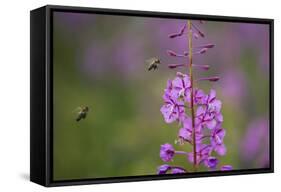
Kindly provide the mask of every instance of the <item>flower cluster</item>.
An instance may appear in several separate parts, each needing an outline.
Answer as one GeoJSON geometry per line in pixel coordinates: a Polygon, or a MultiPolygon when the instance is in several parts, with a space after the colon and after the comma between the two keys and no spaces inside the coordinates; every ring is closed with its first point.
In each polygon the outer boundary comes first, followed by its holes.
{"type": "MultiPolygon", "coordinates": [[[[209,170],[216,170],[219,163],[218,156],[222,156],[226,154],[226,148],[224,144],[224,139],[226,131],[222,128],[223,116],[221,112],[222,102],[217,98],[216,91],[212,88],[207,94],[201,89],[195,87],[194,82],[206,80],[212,82],[218,81],[219,77],[215,76],[198,79],[194,81],[193,73],[192,72],[195,67],[197,69],[208,70],[210,65],[203,65],[193,64],[193,57],[198,54],[204,54],[208,50],[215,46],[212,44],[207,44],[195,47],[193,47],[191,40],[205,37],[205,35],[193,22],[189,21],[182,27],[179,32],[169,35],[169,38],[178,38],[186,35],[188,38],[188,51],[181,54],[175,52],[171,50],[167,50],[167,55],[174,57],[181,57],[188,60],[187,64],[171,64],[167,66],[171,69],[174,69],[180,67],[186,67],[188,70],[188,75],[177,71],[175,79],[167,81],[167,85],[163,97],[164,103],[160,110],[166,123],[178,122],[180,126],[178,133],[177,144],[183,145],[186,144],[191,145],[193,150],[191,152],[181,151],[177,151],[172,145],[168,143],[161,145],[160,152],[160,157],[164,162],[168,162],[172,161],[175,155],[181,155],[185,157],[193,166],[195,172],[200,165],[204,166],[209,170]]],[[[180,166],[174,166],[165,164],[158,167],[158,174],[164,174],[169,173],[176,174],[189,172],[186,169],[180,166]]],[[[231,165],[224,165],[219,168],[223,171],[232,169],[231,165]]]]}

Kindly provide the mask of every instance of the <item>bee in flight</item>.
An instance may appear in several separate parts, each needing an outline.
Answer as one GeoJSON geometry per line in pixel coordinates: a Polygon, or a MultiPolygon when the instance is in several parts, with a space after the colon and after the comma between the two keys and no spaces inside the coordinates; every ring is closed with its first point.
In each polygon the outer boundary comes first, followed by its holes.
{"type": "Polygon", "coordinates": [[[160,59],[155,57],[153,57],[147,60],[146,61],[148,65],[148,71],[152,70],[153,69],[154,70],[158,68],[161,63],[160,59]]]}
{"type": "Polygon", "coordinates": [[[87,106],[81,106],[76,109],[78,110],[76,120],[77,122],[81,120],[81,119],[85,119],[87,115],[87,114],[89,111],[89,107],[87,106]]]}

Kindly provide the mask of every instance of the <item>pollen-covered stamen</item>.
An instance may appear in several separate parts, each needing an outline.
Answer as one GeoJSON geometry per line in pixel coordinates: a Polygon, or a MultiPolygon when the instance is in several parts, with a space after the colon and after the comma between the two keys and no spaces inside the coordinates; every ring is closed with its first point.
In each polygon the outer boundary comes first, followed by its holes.
{"type": "Polygon", "coordinates": [[[209,77],[197,79],[196,81],[201,81],[205,80],[213,82],[219,81],[217,80],[221,79],[217,76],[213,76],[215,77],[209,77]]]}

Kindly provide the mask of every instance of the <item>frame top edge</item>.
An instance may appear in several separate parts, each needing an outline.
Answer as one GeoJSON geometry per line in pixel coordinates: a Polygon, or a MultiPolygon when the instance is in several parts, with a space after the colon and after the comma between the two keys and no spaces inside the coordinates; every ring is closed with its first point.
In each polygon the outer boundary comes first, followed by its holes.
{"type": "Polygon", "coordinates": [[[197,20],[204,19],[212,21],[238,22],[247,23],[253,23],[268,24],[272,25],[274,23],[274,19],[270,18],[261,18],[247,17],[233,16],[213,15],[195,14],[191,13],[169,12],[153,11],[145,10],[147,11],[142,10],[138,10],[118,9],[107,8],[89,7],[71,6],[55,5],[47,4],[47,5],[34,9],[34,10],[45,7],[47,10],[52,11],[73,12],[102,14],[115,15],[133,16],[152,17],[172,18],[177,19],[185,19],[187,18],[197,20]]]}

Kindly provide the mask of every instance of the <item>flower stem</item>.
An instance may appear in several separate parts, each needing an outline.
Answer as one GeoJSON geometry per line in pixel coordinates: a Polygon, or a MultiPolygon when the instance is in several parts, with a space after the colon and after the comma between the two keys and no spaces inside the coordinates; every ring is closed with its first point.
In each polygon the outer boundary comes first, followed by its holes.
{"type": "Polygon", "coordinates": [[[193,81],[192,64],[192,57],[193,53],[192,46],[193,48],[192,41],[192,29],[191,31],[192,25],[191,20],[189,20],[187,21],[188,31],[188,38],[189,56],[189,71],[191,86],[190,96],[191,100],[191,110],[192,128],[193,152],[193,163],[194,161],[193,167],[195,172],[197,169],[197,162],[196,145],[196,139],[195,122],[194,108],[193,91],[193,81]]]}

